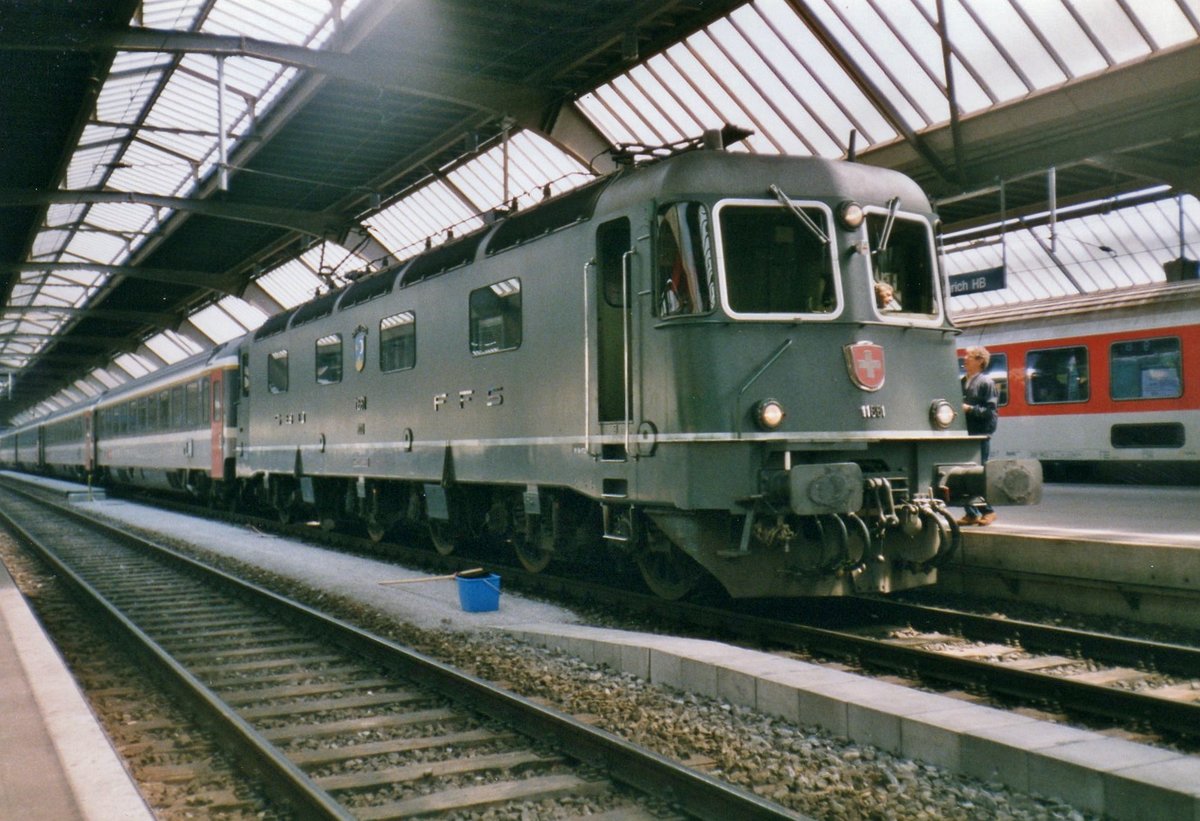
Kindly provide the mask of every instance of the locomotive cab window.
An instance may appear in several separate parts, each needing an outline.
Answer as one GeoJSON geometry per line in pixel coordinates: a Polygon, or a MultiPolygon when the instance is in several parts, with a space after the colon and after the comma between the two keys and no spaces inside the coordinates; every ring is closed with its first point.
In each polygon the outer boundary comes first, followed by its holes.
{"type": "Polygon", "coordinates": [[[1083,346],[1061,348],[1029,351],[1026,355],[1026,369],[1027,401],[1031,404],[1086,402],[1090,395],[1088,352],[1083,346]]]}
{"type": "Polygon", "coordinates": [[[883,316],[894,314],[918,314],[930,316],[938,313],[936,282],[932,236],[925,221],[896,215],[894,207],[885,212],[868,208],[866,223],[873,271],[876,285],[876,309],[883,316]],[[891,288],[891,296],[886,302],[880,299],[881,292],[880,283],[891,288]]]}
{"type": "Polygon", "coordinates": [[[315,379],[317,384],[325,385],[339,383],[342,379],[343,363],[342,338],[341,334],[331,334],[317,340],[315,344],[315,379]]]}
{"type": "Polygon", "coordinates": [[[287,392],[289,379],[288,368],[288,353],[286,349],[273,352],[268,355],[267,382],[269,392],[275,394],[287,392]]]}
{"type": "Polygon", "coordinates": [[[1176,337],[1171,338],[1143,339],[1113,343],[1110,350],[1111,396],[1115,400],[1166,398],[1177,398],[1182,396],[1182,372],[1180,340],[1176,337]]]}
{"type": "Polygon", "coordinates": [[[708,313],[713,308],[714,281],[708,212],[702,204],[691,202],[672,204],[660,209],[656,224],[656,280],[659,288],[658,301],[660,316],[708,313]]]}
{"type": "Polygon", "coordinates": [[[415,347],[416,331],[415,313],[410,310],[384,318],[379,325],[380,334],[379,353],[381,371],[389,372],[415,368],[416,351],[415,347]]]}
{"type": "Polygon", "coordinates": [[[522,336],[522,315],[521,284],[519,278],[511,278],[471,292],[469,298],[469,336],[471,354],[477,356],[517,349],[520,345],[522,336]]]}
{"type": "MultiPolygon", "coordinates": [[[[820,314],[834,312],[837,302],[831,243],[826,242],[794,213],[778,205],[727,204],[720,207],[718,215],[721,243],[725,293],[730,311],[735,314],[789,317],[799,314],[820,314]]],[[[828,213],[823,207],[796,205],[826,237],[831,236],[828,213]]]]}

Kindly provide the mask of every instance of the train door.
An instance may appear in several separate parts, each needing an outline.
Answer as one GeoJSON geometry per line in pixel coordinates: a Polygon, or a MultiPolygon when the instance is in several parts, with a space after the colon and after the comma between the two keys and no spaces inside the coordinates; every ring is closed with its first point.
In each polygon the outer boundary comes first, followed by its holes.
{"type": "Polygon", "coordinates": [[[214,370],[210,377],[210,392],[211,411],[209,415],[210,425],[211,478],[215,481],[224,479],[224,438],[225,416],[225,372],[221,370],[214,370]]]}
{"type": "Polygon", "coordinates": [[[94,417],[94,410],[89,409],[83,413],[83,466],[86,474],[91,474],[95,466],[95,455],[96,451],[95,442],[94,417]]]}
{"type": "Polygon", "coordinates": [[[631,304],[633,251],[629,218],[620,218],[600,225],[596,237],[597,274],[595,283],[596,351],[596,400],[601,432],[625,433],[630,422],[632,413],[632,360],[631,350],[632,320],[629,309],[631,304]]]}

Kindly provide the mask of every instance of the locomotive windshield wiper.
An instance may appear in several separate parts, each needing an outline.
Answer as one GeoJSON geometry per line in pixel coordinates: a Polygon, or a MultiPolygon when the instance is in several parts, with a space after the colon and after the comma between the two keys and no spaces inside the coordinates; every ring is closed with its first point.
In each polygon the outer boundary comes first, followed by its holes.
{"type": "Polygon", "coordinates": [[[796,216],[798,220],[808,228],[820,241],[824,245],[829,244],[829,238],[815,221],[796,206],[792,202],[784,192],[775,184],[769,184],[769,192],[796,216]]]}
{"type": "Polygon", "coordinates": [[[881,233],[880,242],[877,252],[882,252],[887,250],[890,239],[890,235],[894,226],[896,215],[900,201],[898,197],[893,197],[888,201],[887,206],[888,210],[884,225],[881,233]]]}

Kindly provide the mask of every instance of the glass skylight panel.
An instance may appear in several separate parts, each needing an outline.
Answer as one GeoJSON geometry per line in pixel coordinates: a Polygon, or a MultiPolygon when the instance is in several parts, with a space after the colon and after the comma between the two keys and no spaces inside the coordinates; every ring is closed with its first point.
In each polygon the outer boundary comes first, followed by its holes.
{"type": "Polygon", "coordinates": [[[310,268],[297,259],[284,264],[255,280],[256,284],[285,309],[294,307],[312,299],[322,290],[323,284],[310,268]]]}
{"type": "Polygon", "coordinates": [[[148,101],[152,98],[163,73],[163,55],[151,52],[119,52],[114,58],[110,75],[98,93],[95,112],[99,121],[113,123],[134,121],[144,109],[148,101]]]}
{"type": "Polygon", "coordinates": [[[1194,0],[1138,0],[1137,4],[1129,4],[1143,27],[1147,30],[1159,49],[1166,48],[1194,39],[1200,32],[1195,21],[1200,15],[1200,10],[1194,0]],[[1180,7],[1181,3],[1191,7],[1193,16],[1189,18],[1180,7]]]}
{"type": "Polygon", "coordinates": [[[130,234],[142,231],[148,222],[154,219],[156,210],[153,206],[134,203],[97,203],[90,206],[87,216],[88,224],[99,229],[130,234]]]}
{"type": "MultiPolygon", "coordinates": [[[[1033,49],[1034,43],[1004,43],[998,32],[984,28],[980,10],[973,5],[968,8],[959,0],[945,0],[946,28],[954,48],[954,77],[956,86],[960,86],[964,78],[969,78],[972,87],[978,88],[985,99],[978,105],[972,105],[958,88],[959,106],[967,112],[1004,101],[1015,99],[1031,91],[1033,87],[1024,74],[1023,68],[1014,62],[1011,49],[1014,44],[1033,49]]],[[[937,8],[933,0],[925,0],[926,13],[936,20],[937,8]]],[[[1009,9],[1007,13],[1012,24],[1023,28],[1025,24],[1009,9]]],[[[983,4],[998,10],[1003,4],[983,4]]]]}
{"type": "MultiPolygon", "coordinates": [[[[1087,33],[1070,13],[1063,0],[1052,2],[1021,3],[1019,7],[1037,30],[1049,43],[1055,54],[1063,63],[1072,78],[1104,69],[1108,64],[1104,56],[1089,39],[1087,33]]],[[[1081,9],[1089,9],[1082,16],[1086,16],[1097,0],[1067,0],[1081,9]]]]}
{"type": "Polygon", "coordinates": [[[755,150],[796,155],[835,155],[841,153],[841,147],[833,142],[812,119],[766,63],[762,54],[730,23],[718,23],[709,28],[713,42],[720,47],[720,60],[729,60],[728,66],[714,66],[717,76],[731,83],[733,93],[746,112],[744,117],[733,121],[737,124],[751,123],[758,133],[751,141],[761,138],[771,146],[761,149],[753,143],[755,150]]]}
{"type": "Polygon", "coordinates": [[[38,233],[34,240],[32,247],[32,258],[44,260],[55,255],[60,252],[71,235],[67,230],[43,230],[38,233]]]}
{"type": "Polygon", "coordinates": [[[139,355],[131,353],[119,354],[113,361],[114,364],[122,369],[135,379],[139,378],[157,369],[153,367],[145,358],[139,355]]]}
{"type": "Polygon", "coordinates": [[[144,344],[160,358],[169,365],[186,358],[193,353],[197,352],[195,346],[188,343],[187,347],[181,342],[182,338],[177,335],[163,332],[146,339],[144,344]]]}
{"type": "Polygon", "coordinates": [[[265,0],[220,0],[213,7],[204,24],[202,30],[208,33],[242,35],[277,42],[299,45],[305,44],[331,12],[331,0],[288,0],[284,2],[269,2],[265,0]]]}
{"type": "Polygon", "coordinates": [[[98,186],[119,155],[125,138],[130,133],[128,129],[89,126],[85,128],[80,143],[73,155],[68,166],[65,185],[69,189],[81,189],[98,186]]]}
{"type": "Polygon", "coordinates": [[[129,245],[122,236],[99,231],[93,231],[84,233],[77,233],[73,236],[65,250],[82,260],[94,261],[103,264],[111,263],[119,259],[129,251],[129,245]]]}
{"type": "MultiPolygon", "coordinates": [[[[180,142],[177,150],[198,158],[215,139],[217,122],[216,65],[214,58],[192,54],[181,62],[181,67],[186,64],[189,70],[174,72],[146,118],[147,125],[179,129],[184,133],[171,136],[180,142]]],[[[241,100],[227,96],[226,103],[240,110],[241,100]]]]}
{"type": "Polygon", "coordinates": [[[84,395],[88,398],[93,398],[99,395],[101,391],[94,385],[83,379],[78,379],[73,384],[74,388],[80,393],[84,395]]]}
{"type": "Polygon", "coordinates": [[[236,296],[227,296],[216,304],[247,330],[255,330],[268,318],[267,314],[256,306],[236,296]]]}
{"type": "Polygon", "coordinates": [[[336,288],[346,284],[345,274],[363,268],[368,261],[336,243],[324,242],[316,245],[304,252],[299,258],[320,280],[327,288],[336,288]]]}
{"type": "Polygon", "coordinates": [[[109,389],[115,388],[126,380],[120,379],[106,368],[95,368],[89,374],[89,378],[94,380],[102,384],[109,389]]]}
{"type": "Polygon", "coordinates": [[[194,24],[199,14],[208,4],[207,0],[144,0],[141,11],[142,23],[149,28],[174,29],[190,29],[194,24]]]}
{"type": "Polygon", "coordinates": [[[239,337],[245,333],[249,328],[217,304],[206,307],[190,315],[187,319],[216,344],[220,343],[239,337]]]}
{"type": "Polygon", "coordinates": [[[419,188],[370,218],[369,230],[396,258],[403,259],[424,251],[427,238],[435,246],[443,243],[447,238],[447,232],[452,229],[455,236],[461,236],[483,225],[477,212],[489,207],[482,203],[475,208],[469,207],[440,181],[434,181],[419,188]]]}
{"type": "Polygon", "coordinates": [[[1111,60],[1118,64],[1149,54],[1155,45],[1149,42],[1123,7],[1131,8],[1137,15],[1137,4],[1114,0],[1088,0],[1084,3],[1077,0],[1079,11],[1111,60]]]}

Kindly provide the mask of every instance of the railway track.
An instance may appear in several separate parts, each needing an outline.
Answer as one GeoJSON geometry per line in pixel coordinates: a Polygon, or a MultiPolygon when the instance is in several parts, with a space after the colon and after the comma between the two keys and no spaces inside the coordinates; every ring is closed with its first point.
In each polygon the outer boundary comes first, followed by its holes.
{"type": "MultiPolygon", "coordinates": [[[[768,615],[754,615],[757,607],[710,607],[674,602],[580,579],[528,573],[518,566],[496,564],[494,551],[487,556],[489,567],[502,574],[508,587],[550,595],[558,600],[602,606],[684,630],[701,630],[718,639],[743,639],[852,662],[861,668],[893,672],[936,687],[965,687],[986,692],[1006,703],[1015,701],[1141,733],[1148,728],[1166,738],[1182,738],[1194,745],[1200,738],[1200,650],[1190,647],[894,601],[878,597],[845,600],[824,600],[812,606],[796,606],[768,615]]],[[[479,557],[443,557],[417,548],[389,545],[403,559],[451,570],[483,560],[479,557]]],[[[308,528],[305,535],[339,544],[345,537],[308,528]]]]}
{"type": "Polygon", "coordinates": [[[260,777],[266,790],[300,817],[379,819],[469,813],[515,803],[539,817],[566,817],[585,808],[611,820],[649,818],[798,818],[797,814],[435,661],[66,508],[0,489],[8,524],[119,632],[208,726],[244,768],[260,777]]]}

